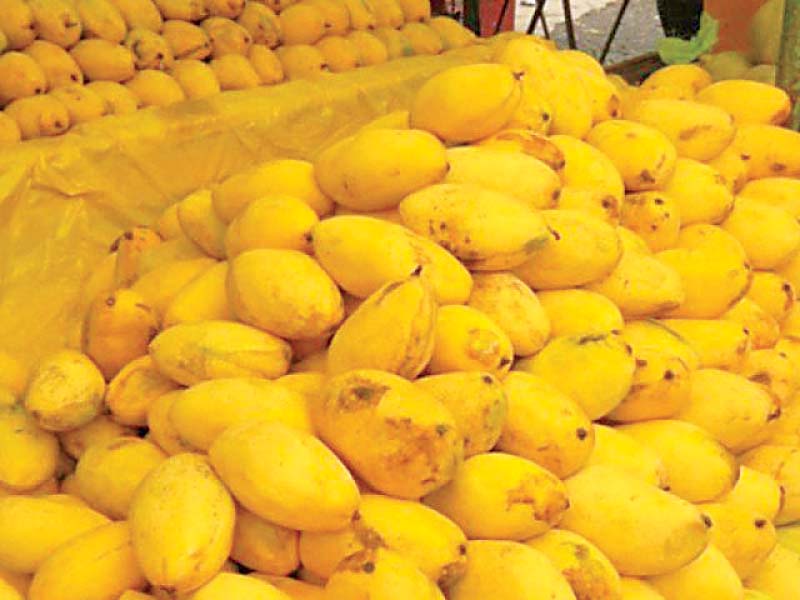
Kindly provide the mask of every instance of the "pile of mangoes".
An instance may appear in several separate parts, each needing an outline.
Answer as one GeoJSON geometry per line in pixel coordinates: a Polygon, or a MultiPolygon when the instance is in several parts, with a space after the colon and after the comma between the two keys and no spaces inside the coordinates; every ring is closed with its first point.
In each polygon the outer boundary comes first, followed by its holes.
{"type": "Polygon", "coordinates": [[[170,105],[188,99],[203,98],[225,91],[272,85],[292,79],[317,77],[326,72],[341,72],[418,54],[435,54],[473,44],[476,37],[452,18],[432,17],[428,0],[4,0],[0,4],[0,109],[0,145],[33,138],[64,134],[73,126],[108,115],[126,114],[145,107],[170,105]]]}
{"type": "Polygon", "coordinates": [[[314,162],[284,159],[257,164],[170,206],[152,227],[135,227],[120,236],[85,287],[84,345],[48,356],[29,373],[8,357],[0,369],[0,597],[11,600],[251,600],[797,600],[800,581],[800,319],[800,135],[783,127],[791,106],[783,91],[751,80],[714,83],[697,65],[666,67],[635,88],[605,74],[597,61],[528,36],[495,39],[492,62],[456,67],[434,76],[422,86],[409,110],[387,115],[322,151],[314,162]]]}

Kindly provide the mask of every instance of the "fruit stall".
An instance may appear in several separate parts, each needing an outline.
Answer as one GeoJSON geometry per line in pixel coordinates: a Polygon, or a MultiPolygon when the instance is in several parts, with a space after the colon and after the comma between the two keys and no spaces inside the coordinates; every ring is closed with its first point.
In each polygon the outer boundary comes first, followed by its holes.
{"type": "Polygon", "coordinates": [[[693,27],[664,26],[670,36],[651,54],[608,69],[594,56],[521,31],[479,36],[453,18],[433,15],[428,0],[0,0],[0,600],[799,600],[800,584],[800,134],[792,128],[800,2],[756,2],[729,18],[723,2],[709,2],[693,27]]]}

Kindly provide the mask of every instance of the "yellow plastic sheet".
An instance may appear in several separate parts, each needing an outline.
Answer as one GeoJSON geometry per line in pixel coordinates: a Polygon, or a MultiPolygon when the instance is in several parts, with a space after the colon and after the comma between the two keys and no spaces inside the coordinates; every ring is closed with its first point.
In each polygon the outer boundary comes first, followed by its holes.
{"type": "Polygon", "coordinates": [[[62,138],[27,142],[0,152],[0,348],[29,365],[58,348],[79,343],[81,316],[81,289],[94,268],[108,252],[108,245],[124,230],[136,224],[151,224],[165,207],[198,188],[218,181],[257,162],[280,157],[311,159],[324,146],[348,134],[375,117],[408,106],[415,90],[430,76],[450,66],[486,59],[486,48],[476,47],[445,56],[409,58],[316,81],[299,81],[279,86],[225,94],[164,109],[150,109],[125,117],[108,118],[83,125],[62,138]]]}

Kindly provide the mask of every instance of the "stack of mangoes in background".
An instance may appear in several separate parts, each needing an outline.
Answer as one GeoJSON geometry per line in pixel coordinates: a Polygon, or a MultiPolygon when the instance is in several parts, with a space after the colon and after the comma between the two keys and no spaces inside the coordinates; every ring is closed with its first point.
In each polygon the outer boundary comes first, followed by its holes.
{"type": "Polygon", "coordinates": [[[410,110],[389,114],[323,151],[314,162],[284,159],[259,164],[177,201],[150,227],[136,227],[120,236],[85,288],[83,346],[49,355],[29,373],[9,358],[0,369],[0,487],[0,589],[12,600],[278,599],[465,600],[796,600],[800,582],[796,524],[800,519],[800,223],[800,135],[782,127],[790,111],[788,96],[770,85],[741,80],[716,83],[697,65],[665,67],[636,89],[610,76],[590,57],[524,37],[495,40],[492,62],[448,69],[423,84],[410,110]]]}
{"type": "Polygon", "coordinates": [[[299,78],[313,78],[324,72],[342,72],[406,56],[439,53],[475,43],[475,36],[453,19],[431,16],[429,0],[302,0],[298,1],[224,0],[4,0],[0,5],[0,109],[0,144],[65,133],[72,126],[110,114],[127,114],[143,107],[169,105],[187,99],[208,97],[222,91],[247,89],[299,78]]]}

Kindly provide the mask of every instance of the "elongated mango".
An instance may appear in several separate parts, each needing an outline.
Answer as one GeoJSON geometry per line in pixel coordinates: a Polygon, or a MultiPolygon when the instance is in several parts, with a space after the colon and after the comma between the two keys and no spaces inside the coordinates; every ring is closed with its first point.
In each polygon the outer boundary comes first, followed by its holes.
{"type": "Polygon", "coordinates": [[[297,569],[299,565],[298,541],[299,532],[285,528],[260,518],[241,506],[237,506],[236,523],[233,546],[231,552],[232,559],[249,568],[264,573],[279,575],[286,575],[297,569]]]}
{"type": "Polygon", "coordinates": [[[649,579],[650,584],[667,600],[699,600],[709,598],[744,598],[742,584],[735,571],[723,553],[712,544],[694,561],[674,572],[649,579]]]}
{"type": "Polygon", "coordinates": [[[790,523],[800,520],[800,452],[793,446],[767,444],[753,449],[742,456],[741,461],[743,465],[772,476],[784,490],[784,501],[775,521],[776,526],[790,523]]]}
{"type": "Polygon", "coordinates": [[[591,454],[588,458],[587,467],[598,465],[616,468],[641,481],[665,490],[669,490],[670,482],[668,472],[663,461],[657,452],[641,443],[636,439],[619,429],[601,425],[594,425],[595,444],[591,454]]]}
{"type": "Polygon", "coordinates": [[[585,290],[572,289],[563,290],[542,291],[536,294],[546,314],[553,337],[598,333],[608,333],[622,330],[624,323],[623,317],[616,305],[603,295],[585,290]]]}
{"type": "Polygon", "coordinates": [[[726,369],[736,371],[742,368],[750,350],[750,343],[748,333],[739,323],[725,320],[687,319],[669,319],[661,322],[684,339],[695,352],[699,359],[699,367],[706,368],[726,369]]]}
{"type": "Polygon", "coordinates": [[[58,441],[53,434],[41,429],[33,416],[21,406],[16,403],[0,407],[0,451],[4,457],[0,464],[0,485],[7,489],[19,492],[24,492],[36,488],[54,475],[58,456],[58,441]]]}
{"type": "Polygon", "coordinates": [[[734,487],[728,494],[721,498],[721,502],[734,504],[750,510],[765,517],[770,521],[774,522],[784,502],[784,493],[783,489],[773,476],[744,465],[739,470],[738,478],[734,487]]]}
{"type": "Polygon", "coordinates": [[[221,262],[212,266],[183,286],[174,296],[166,307],[162,319],[164,328],[183,323],[212,320],[229,320],[233,318],[233,311],[229,302],[226,284],[229,268],[228,262],[221,262]]]}

